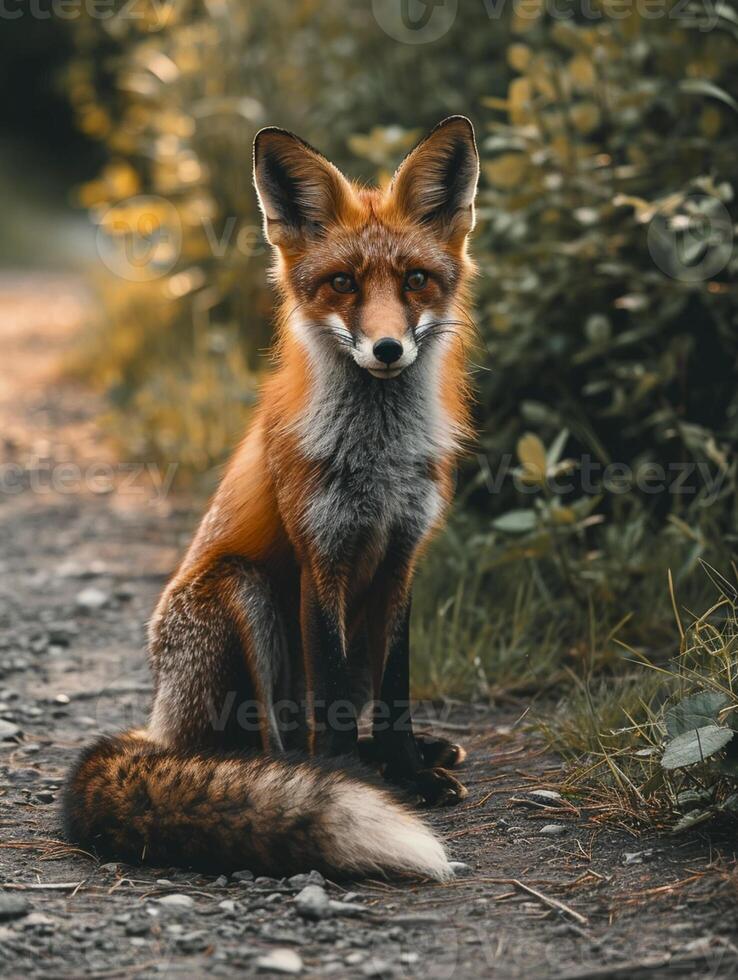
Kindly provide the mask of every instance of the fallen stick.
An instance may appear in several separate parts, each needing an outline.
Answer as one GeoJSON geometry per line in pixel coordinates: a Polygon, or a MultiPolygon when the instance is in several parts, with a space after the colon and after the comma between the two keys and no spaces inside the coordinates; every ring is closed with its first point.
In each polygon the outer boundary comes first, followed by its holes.
{"type": "Polygon", "coordinates": [[[516,879],[512,879],[510,883],[528,893],[552,908],[562,912],[570,916],[576,921],[583,925],[588,925],[588,921],[586,917],[577,912],[564,903],[541,892],[531,887],[516,879]]]}
{"type": "Polygon", "coordinates": [[[569,916],[582,925],[588,925],[588,919],[564,903],[559,900],[549,896],[518,879],[510,878],[501,878],[484,876],[477,879],[490,883],[512,885],[536,898],[547,906],[563,913],[569,916]]]}
{"type": "Polygon", "coordinates": [[[0,891],[8,890],[27,891],[34,890],[38,891],[47,890],[56,890],[58,891],[78,889],[85,882],[58,883],[29,883],[25,884],[13,883],[6,883],[1,886],[0,891]]]}

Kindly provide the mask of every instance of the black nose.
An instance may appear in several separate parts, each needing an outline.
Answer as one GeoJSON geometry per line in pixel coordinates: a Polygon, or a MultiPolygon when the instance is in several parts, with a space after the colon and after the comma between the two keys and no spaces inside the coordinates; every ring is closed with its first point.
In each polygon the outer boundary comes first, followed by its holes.
{"type": "Polygon", "coordinates": [[[373,353],[376,358],[385,364],[389,365],[395,362],[402,356],[403,350],[402,343],[392,338],[386,337],[377,341],[373,347],[373,353]]]}

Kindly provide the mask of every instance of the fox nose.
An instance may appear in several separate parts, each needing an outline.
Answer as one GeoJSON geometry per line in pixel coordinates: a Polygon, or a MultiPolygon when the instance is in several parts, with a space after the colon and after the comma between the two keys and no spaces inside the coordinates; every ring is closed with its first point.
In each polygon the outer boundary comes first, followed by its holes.
{"type": "Polygon", "coordinates": [[[377,341],[373,346],[373,355],[380,361],[387,365],[390,365],[399,359],[403,353],[403,347],[401,343],[395,339],[389,337],[385,337],[377,341]]]}

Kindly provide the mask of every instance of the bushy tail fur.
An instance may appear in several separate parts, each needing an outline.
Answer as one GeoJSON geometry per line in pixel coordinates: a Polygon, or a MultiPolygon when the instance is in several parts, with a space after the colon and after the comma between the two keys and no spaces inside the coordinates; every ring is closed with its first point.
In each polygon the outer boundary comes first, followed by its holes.
{"type": "Polygon", "coordinates": [[[442,880],[452,876],[444,849],[424,823],[383,788],[349,773],[332,762],[168,750],[131,733],[98,741],[84,751],[71,773],[63,803],[65,828],[68,839],[110,857],[165,866],[178,865],[216,872],[246,869],[278,877],[316,868],[329,876],[410,873],[442,880]]]}

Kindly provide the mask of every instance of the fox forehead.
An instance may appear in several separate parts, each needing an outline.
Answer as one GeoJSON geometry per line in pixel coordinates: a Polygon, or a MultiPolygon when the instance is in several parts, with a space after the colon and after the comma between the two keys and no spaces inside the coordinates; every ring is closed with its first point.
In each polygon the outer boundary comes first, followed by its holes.
{"type": "Polygon", "coordinates": [[[289,263],[290,278],[297,288],[307,291],[324,277],[341,272],[349,272],[359,280],[376,280],[400,277],[413,269],[422,269],[432,274],[445,289],[453,289],[460,276],[460,263],[444,249],[432,233],[421,227],[407,228],[395,226],[372,215],[361,226],[349,227],[339,224],[326,228],[323,236],[289,263]]]}

